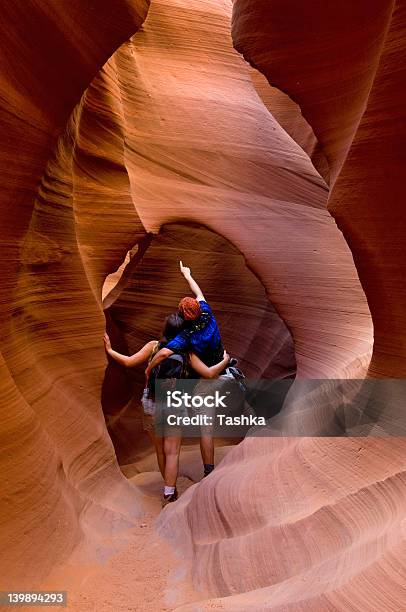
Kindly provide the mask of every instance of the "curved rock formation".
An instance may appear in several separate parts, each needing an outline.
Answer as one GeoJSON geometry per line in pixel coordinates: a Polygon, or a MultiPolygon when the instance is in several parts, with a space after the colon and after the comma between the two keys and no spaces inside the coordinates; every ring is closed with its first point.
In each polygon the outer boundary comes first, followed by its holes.
{"type": "MultiPolygon", "coordinates": [[[[132,354],[152,338],[159,338],[165,316],[176,309],[177,303],[189,290],[178,270],[178,263],[181,258],[185,259],[204,290],[205,297],[211,304],[222,332],[222,339],[225,347],[236,358],[247,377],[276,379],[295,376],[296,367],[292,337],[266,296],[263,286],[246,267],[242,256],[235,248],[217,234],[197,225],[170,224],[163,227],[158,235],[153,238],[140,262],[132,258],[123,273],[126,277],[116,298],[106,310],[106,317],[117,347],[121,341],[125,352],[132,354]]],[[[105,414],[115,414],[110,430],[120,464],[133,462],[139,446],[133,442],[142,436],[139,399],[144,383],[144,373],[142,369],[136,369],[126,375],[121,366],[112,361],[106,372],[102,402],[105,414]]]]}
{"type": "Polygon", "coordinates": [[[102,311],[89,287],[76,241],[70,190],[70,154],[61,141],[57,154],[66,162],[64,177],[50,175],[51,163],[42,185],[53,183],[53,207],[39,196],[34,210],[35,195],[48,158],[82,92],[116,47],[136,31],[145,17],[148,3],[143,0],[114,2],[114,13],[110,1],[84,4],[78,0],[63,4],[46,0],[40,3],[29,0],[25,2],[2,3],[0,10],[2,29],[1,85],[2,99],[0,112],[2,175],[0,218],[2,281],[0,290],[2,371],[1,542],[2,551],[0,566],[2,589],[29,587],[49,572],[54,564],[63,560],[82,537],[78,516],[86,501],[104,498],[104,506],[134,512],[134,496],[117,467],[112,446],[105,429],[98,399],[104,363],[100,339],[104,325],[102,311]],[[102,490],[98,477],[104,474],[102,490]]]}
{"type": "Polygon", "coordinates": [[[322,146],[328,160],[333,184],[339,178],[330,198],[329,208],[343,232],[350,247],[370,306],[375,332],[374,354],[370,372],[374,376],[401,377],[405,371],[405,306],[403,296],[396,288],[403,285],[405,259],[400,244],[404,220],[399,178],[404,163],[402,114],[405,100],[403,61],[404,51],[405,3],[389,0],[372,4],[364,0],[354,3],[344,2],[338,7],[328,2],[309,5],[295,2],[295,9],[277,0],[236,0],[234,8],[233,33],[236,46],[252,64],[265,74],[270,82],[285,92],[298,103],[322,146]]]}
{"type": "Polygon", "coordinates": [[[369,312],[348,247],[326,209],[327,187],[304,152],[281,128],[260,100],[252,85],[250,70],[233,48],[230,36],[230,2],[194,0],[186,4],[181,0],[153,3],[142,31],[115,54],[125,119],[126,137],[125,158],[130,180],[132,197],[141,221],[148,231],[155,232],[167,222],[197,222],[222,235],[243,253],[248,266],[260,278],[272,302],[294,337],[299,376],[339,376],[347,372],[353,374],[368,362],[372,332],[369,312]],[[164,59],[159,51],[166,48],[164,59]],[[206,43],[202,45],[203,30],[206,43]]]}
{"type": "MultiPolygon", "coordinates": [[[[135,312],[142,316],[142,329],[127,329],[127,348],[158,332],[164,306],[172,310],[181,289],[172,285],[172,259],[186,248],[190,262],[199,267],[203,250],[215,247],[237,267],[224,284],[231,322],[239,318],[233,304],[243,305],[246,334],[227,335],[228,321],[223,319],[224,336],[249,369],[261,356],[258,373],[266,374],[274,346],[263,345],[259,356],[257,315],[274,320],[265,303],[262,287],[294,339],[298,378],[362,377],[368,367],[372,343],[372,320],[353,260],[354,256],[375,319],[377,339],[371,373],[389,376],[404,371],[403,297],[388,297],[403,251],[388,252],[391,234],[401,245],[399,191],[393,186],[389,231],[382,234],[382,204],[387,164],[371,178],[366,151],[374,135],[396,145],[396,134],[380,113],[383,104],[395,115],[401,111],[389,95],[402,76],[397,62],[402,8],[391,3],[294,3],[296,11],[279,0],[235,0],[233,34],[236,48],[289,98],[289,109],[280,108],[286,132],[272,115],[275,97],[262,87],[262,101],[252,83],[252,70],[234,48],[230,34],[232,0],[153,0],[144,27],[128,40],[146,17],[147,1],[116,1],[113,14],[107,1],[86,6],[74,0],[63,11],[50,2],[9,3],[0,8],[6,35],[2,67],[8,96],[0,120],[9,137],[2,145],[5,173],[1,218],[3,279],[1,292],[4,399],[3,514],[9,525],[3,532],[1,570],[5,588],[31,586],[68,555],[80,538],[91,538],[90,516],[107,531],[117,512],[132,516],[140,510],[140,493],[121,475],[103,419],[100,396],[105,360],[101,344],[103,330],[102,289],[106,276],[115,271],[130,248],[147,249],[139,269],[150,286],[144,286],[141,303],[128,308],[128,294],[120,283],[109,297],[111,314],[124,324],[135,312]],[[309,158],[315,143],[309,125],[327,160],[333,191],[329,205],[344,231],[352,252],[327,209],[328,186],[309,158]],[[360,235],[362,220],[379,258],[374,262],[360,235]],[[307,122],[290,131],[297,116],[292,100],[299,105],[307,122]],[[371,269],[387,276],[374,295],[371,269]],[[390,307],[391,320],[385,329],[382,307],[390,307]],[[379,196],[367,220],[373,187],[379,196]],[[86,85],[94,78],[72,115],[68,117],[86,85]],[[147,270],[160,262],[160,276],[147,270]],[[246,295],[255,295],[253,313],[246,295]],[[144,310],[150,298],[152,316],[144,310]],[[166,246],[176,240],[173,254],[166,246]]],[[[185,492],[180,502],[163,512],[159,525],[188,556],[197,583],[226,610],[343,610],[350,599],[356,609],[401,610],[406,598],[396,568],[403,570],[404,448],[403,440],[311,439],[248,439],[230,451],[214,475],[185,492]]],[[[214,264],[204,279],[215,292],[223,290],[214,264]]],[[[372,159],[382,157],[382,144],[375,142],[372,159]]],[[[119,408],[129,399],[123,394],[119,408]]]]}
{"type": "MultiPolygon", "coordinates": [[[[405,541],[404,537],[405,479],[405,438],[379,439],[352,438],[256,439],[247,439],[231,451],[212,478],[190,489],[178,506],[163,513],[160,528],[184,543],[198,582],[219,597],[206,604],[232,610],[361,610],[397,610],[405,607],[405,541]],[[206,574],[204,567],[217,568],[206,574]],[[184,532],[191,534],[185,543],[184,532]]],[[[405,224],[400,210],[399,183],[392,174],[401,162],[400,148],[404,61],[404,5],[391,3],[295,3],[293,7],[277,0],[235,0],[233,34],[236,46],[257,69],[299,104],[327,156],[333,188],[330,207],[348,239],[374,315],[376,342],[370,374],[401,377],[405,358],[402,291],[391,291],[403,269],[402,248],[389,247],[389,233],[393,234],[395,245],[400,245],[400,228],[405,224]],[[384,192],[391,205],[388,234],[384,228],[382,202],[384,192]],[[388,323],[386,305],[394,316],[388,323]],[[391,150],[386,161],[383,148],[391,150]]]]}
{"type": "Polygon", "coordinates": [[[254,69],[251,69],[251,78],[257,92],[261,99],[272,115],[288,134],[301,146],[311,159],[314,166],[325,180],[329,183],[329,167],[325,156],[318,141],[317,140],[311,127],[304,118],[298,105],[280,90],[270,85],[267,80],[261,73],[254,69]]]}
{"type": "Polygon", "coordinates": [[[332,2],[320,2],[287,4],[281,0],[234,0],[233,27],[233,40],[236,47],[253,66],[266,76],[271,84],[284,92],[299,105],[305,118],[312,128],[323,149],[330,167],[331,182],[334,182],[344,162],[364,110],[380,59],[383,45],[394,4],[392,0],[372,4],[366,0],[343,2],[338,6],[332,2]]]}
{"type": "Polygon", "coordinates": [[[230,452],[211,477],[190,488],[176,505],[163,513],[160,523],[165,533],[193,564],[194,583],[216,598],[200,604],[181,607],[182,612],[216,608],[241,612],[269,610],[295,612],[311,610],[347,610],[350,605],[357,610],[403,610],[406,594],[404,580],[404,511],[406,500],[406,478],[404,470],[406,444],[403,438],[384,445],[378,439],[295,438],[273,439],[247,438],[230,452]]]}
{"type": "Polygon", "coordinates": [[[335,185],[329,201],[329,209],[343,233],[352,251],[362,285],[366,294],[374,325],[374,349],[369,371],[371,377],[404,378],[406,373],[406,294],[404,287],[406,268],[404,233],[406,218],[401,182],[405,164],[405,134],[404,109],[406,105],[405,70],[406,42],[405,32],[406,8],[404,2],[395,2],[393,15],[367,105],[344,165],[335,185]]]}

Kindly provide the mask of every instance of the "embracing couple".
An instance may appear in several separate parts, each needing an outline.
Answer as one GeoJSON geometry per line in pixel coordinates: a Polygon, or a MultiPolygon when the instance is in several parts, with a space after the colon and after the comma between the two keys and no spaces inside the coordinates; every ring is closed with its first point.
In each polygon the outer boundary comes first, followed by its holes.
{"type": "MultiPolygon", "coordinates": [[[[146,370],[146,387],[143,397],[144,412],[143,417],[143,424],[155,447],[159,468],[165,483],[162,503],[163,507],[177,499],[176,484],[178,473],[181,438],[179,432],[163,437],[155,435],[154,409],[149,407],[154,401],[155,379],[170,379],[183,377],[213,379],[219,377],[229,364],[230,358],[223,348],[219,330],[215,317],[200,288],[193,278],[189,268],[184,266],[180,261],[180,270],[196,298],[184,297],[179,303],[178,312],[170,315],[166,318],[161,340],[152,340],[147,343],[136,353],[130,356],[123,355],[112,349],[108,334],[104,336],[106,351],[113,359],[127,367],[132,367],[148,364],[146,370]]],[[[214,469],[214,445],[211,427],[201,427],[200,445],[205,477],[214,469]]]]}

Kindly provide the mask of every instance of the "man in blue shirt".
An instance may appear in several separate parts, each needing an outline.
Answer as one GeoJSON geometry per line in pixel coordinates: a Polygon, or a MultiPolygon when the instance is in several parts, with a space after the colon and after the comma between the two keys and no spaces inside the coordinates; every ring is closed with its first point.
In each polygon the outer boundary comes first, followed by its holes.
{"type": "Polygon", "coordinates": [[[185,327],[174,339],[167,344],[165,348],[177,353],[184,353],[190,351],[196,353],[205,364],[210,367],[216,364],[223,359],[223,350],[219,329],[216,320],[210,307],[204,299],[199,300],[187,297],[182,299],[179,305],[179,312],[185,321],[185,327]]]}
{"type": "Polygon", "coordinates": [[[181,260],[180,269],[196,298],[186,297],[179,302],[179,311],[185,322],[185,328],[172,340],[154,356],[146,371],[147,378],[152,369],[165,359],[175,353],[185,353],[191,351],[195,352],[206,365],[210,367],[223,359],[224,351],[218,326],[212,310],[206,301],[200,288],[192,276],[189,268],[183,265],[181,260]]]}

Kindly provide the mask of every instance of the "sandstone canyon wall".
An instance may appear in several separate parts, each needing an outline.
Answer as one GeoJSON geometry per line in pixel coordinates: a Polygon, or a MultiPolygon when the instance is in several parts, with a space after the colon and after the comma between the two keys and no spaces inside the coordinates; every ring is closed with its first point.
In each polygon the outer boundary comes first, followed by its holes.
{"type": "MultiPolygon", "coordinates": [[[[154,236],[140,261],[131,258],[121,277],[121,286],[114,301],[110,302],[108,295],[104,301],[107,306],[106,314],[111,338],[131,354],[135,352],[152,338],[159,337],[165,316],[176,309],[176,305],[188,289],[178,270],[178,261],[185,257],[214,311],[222,333],[222,340],[228,351],[239,360],[239,365],[248,377],[274,379],[294,377],[296,369],[293,340],[287,328],[267,298],[262,284],[246,267],[242,255],[219,235],[200,225],[166,224],[158,235],[154,236]]],[[[123,372],[124,368],[112,360],[106,372],[103,388],[102,405],[120,464],[127,464],[133,462],[140,447],[133,442],[147,436],[142,430],[139,399],[144,383],[143,368],[135,368],[131,371],[123,372]]]]}
{"type": "Polygon", "coordinates": [[[355,370],[361,361],[365,362],[371,346],[371,323],[368,309],[348,247],[326,209],[327,187],[305,153],[282,129],[262,103],[252,85],[251,71],[233,47],[230,35],[230,2],[171,1],[154,2],[141,32],[119,50],[115,57],[121,90],[126,130],[125,159],[137,212],[146,230],[156,233],[163,224],[173,222],[197,222],[222,235],[243,253],[248,266],[262,282],[270,299],[290,329],[295,342],[299,376],[336,375],[338,371],[355,370]],[[164,59],[160,51],[164,46],[166,50],[164,59]]]}
{"type": "Polygon", "coordinates": [[[401,145],[404,126],[401,116],[405,101],[404,74],[404,33],[405,7],[403,2],[344,2],[339,8],[331,2],[314,3],[310,6],[295,4],[296,10],[291,14],[283,3],[240,0],[235,3],[234,40],[237,48],[275,85],[297,102],[322,146],[328,160],[333,184],[338,180],[330,197],[329,208],[350,245],[374,320],[375,342],[371,373],[375,376],[399,377],[404,375],[404,311],[403,293],[397,289],[404,274],[404,257],[399,247],[403,225],[399,176],[404,163],[404,149],[401,145]]]}
{"type": "MultiPolygon", "coordinates": [[[[282,329],[286,346],[293,338],[298,378],[362,377],[369,365],[372,343],[372,322],[353,256],[376,323],[383,303],[372,295],[365,270],[373,261],[359,234],[368,220],[381,274],[386,273],[385,300],[402,251],[389,255],[389,238],[400,215],[399,205],[391,217],[393,224],[380,251],[382,205],[367,220],[373,185],[384,198],[385,172],[375,174],[366,154],[378,115],[401,75],[389,62],[398,61],[400,6],[392,13],[393,3],[298,3],[293,10],[277,0],[235,0],[231,41],[231,0],[153,0],[145,20],[148,2],[125,2],[86,4],[74,1],[60,15],[51,2],[7,5],[2,16],[9,38],[2,66],[10,96],[0,118],[9,135],[2,147],[8,169],[2,199],[3,300],[4,412],[5,536],[7,585],[33,562],[32,541],[41,542],[47,553],[27,575],[27,586],[47,573],[54,562],[61,563],[83,534],[79,516],[84,504],[98,504],[107,523],[109,512],[136,513],[140,509],[138,493],[122,478],[104,422],[100,402],[104,372],[102,290],[105,278],[119,266],[131,248],[135,271],[104,304],[122,327],[117,339],[129,350],[159,331],[163,309],[172,309],[184,290],[173,277],[180,251],[185,252],[214,296],[223,295],[216,306],[225,310],[221,326],[228,330],[240,324],[241,311],[249,323],[243,333],[224,334],[251,373],[266,375],[278,354],[272,320],[282,329]],[[236,50],[292,100],[270,91],[236,50]],[[328,179],[333,187],[329,205],[348,241],[348,245],[327,209],[328,179]],[[210,272],[198,267],[206,248],[210,250],[210,272]],[[216,263],[216,256],[231,262],[232,274],[216,263]],[[26,70],[29,46],[39,51],[30,61],[30,78],[26,70]],[[260,327],[266,328],[265,341],[258,349],[260,327]],[[26,537],[17,537],[25,524],[26,537]]],[[[189,489],[179,502],[163,512],[159,526],[187,556],[198,586],[221,607],[236,610],[343,610],[349,600],[356,610],[401,610],[406,597],[395,569],[405,563],[401,524],[405,503],[403,440],[249,438],[232,450],[212,477],[189,489]]],[[[397,329],[382,325],[370,372],[393,377],[396,369],[384,369],[382,355],[396,347],[396,361],[402,354],[402,311],[391,302],[397,329]]],[[[131,395],[114,396],[104,382],[105,412],[125,410],[131,395]]],[[[397,135],[384,121],[381,139],[397,135]]],[[[382,144],[374,146],[375,160],[382,152],[382,144]]]]}
{"type": "MultiPolygon", "coordinates": [[[[230,452],[209,483],[205,482],[189,490],[180,503],[182,512],[171,508],[161,519],[162,529],[168,532],[190,532],[184,549],[193,564],[196,583],[202,584],[219,597],[210,603],[231,610],[400,610],[405,606],[405,545],[404,534],[405,480],[405,443],[402,437],[387,439],[343,438],[247,439],[230,452]],[[269,502],[248,502],[265,498],[269,490],[269,502]],[[205,568],[215,566],[217,571],[206,573],[205,568]],[[213,509],[221,507],[220,515],[213,509]]],[[[293,3],[259,0],[236,0],[234,4],[233,36],[235,45],[249,62],[300,105],[304,117],[312,127],[329,163],[332,189],[329,206],[349,241],[375,322],[375,349],[369,372],[373,376],[402,377],[404,359],[403,292],[395,280],[402,271],[404,256],[399,246],[399,232],[406,222],[401,212],[399,170],[404,155],[400,149],[403,127],[399,119],[404,92],[404,3],[293,3]],[[389,217],[388,235],[383,228],[385,210],[389,217]],[[387,318],[388,311],[394,315],[390,323],[387,318]]]]}
{"type": "MultiPolygon", "coordinates": [[[[100,387],[105,360],[100,343],[104,323],[101,306],[90,289],[76,241],[71,200],[54,194],[53,207],[43,203],[40,194],[35,202],[39,181],[54,147],[83,91],[116,47],[136,31],[145,17],[148,2],[117,1],[113,10],[110,2],[85,3],[75,0],[66,3],[29,1],[2,2],[0,9],[2,30],[1,73],[2,102],[0,111],[2,175],[1,212],[1,367],[2,371],[1,430],[1,578],[3,589],[28,587],[47,574],[54,564],[63,560],[82,537],[78,516],[83,505],[104,496],[104,505],[124,510],[130,502],[136,508],[133,492],[129,490],[117,467],[113,449],[105,429],[99,404],[100,387]],[[121,490],[119,501],[114,501],[116,488],[121,490]]],[[[69,154],[61,142],[57,154],[67,159],[65,174],[69,177],[69,154]]],[[[43,178],[43,185],[54,181],[63,193],[64,184],[48,175],[43,178]]]]}

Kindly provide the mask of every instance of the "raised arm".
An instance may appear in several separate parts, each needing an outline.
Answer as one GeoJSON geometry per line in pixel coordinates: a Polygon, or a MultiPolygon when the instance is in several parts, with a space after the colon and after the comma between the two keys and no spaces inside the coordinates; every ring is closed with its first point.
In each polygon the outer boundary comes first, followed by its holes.
{"type": "Polygon", "coordinates": [[[208,379],[217,378],[220,374],[229,363],[230,357],[226,351],[224,352],[223,360],[213,366],[209,367],[205,365],[198,356],[194,353],[190,353],[190,365],[198,374],[204,378],[208,379]]]}
{"type": "Polygon", "coordinates": [[[116,361],[122,365],[128,367],[133,367],[141,364],[148,361],[152,351],[156,345],[156,341],[154,340],[147,343],[136,353],[130,356],[124,355],[112,349],[109,337],[106,332],[104,336],[105,349],[108,355],[109,355],[116,361]]]}
{"type": "Polygon", "coordinates": [[[188,283],[191,290],[195,296],[198,301],[205,301],[204,295],[203,295],[202,291],[199,286],[193,278],[191,274],[190,268],[183,265],[182,261],[180,261],[180,270],[182,274],[185,278],[188,283]]]}

